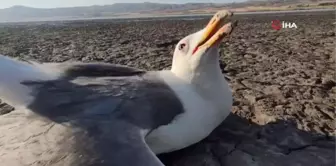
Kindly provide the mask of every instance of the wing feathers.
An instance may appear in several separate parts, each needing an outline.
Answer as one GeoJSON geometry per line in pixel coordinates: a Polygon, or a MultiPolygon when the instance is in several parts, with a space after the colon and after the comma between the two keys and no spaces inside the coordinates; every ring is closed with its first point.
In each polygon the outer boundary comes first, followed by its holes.
{"type": "Polygon", "coordinates": [[[36,81],[62,79],[72,79],[78,77],[99,77],[122,76],[128,76],[141,75],[145,73],[145,71],[125,66],[103,63],[86,63],[76,62],[68,63],[70,62],[60,63],[39,63],[31,61],[21,61],[1,55],[0,56],[0,98],[9,104],[15,106],[25,106],[31,102],[32,98],[30,95],[31,91],[30,87],[23,85],[22,82],[29,81],[36,81]]]}

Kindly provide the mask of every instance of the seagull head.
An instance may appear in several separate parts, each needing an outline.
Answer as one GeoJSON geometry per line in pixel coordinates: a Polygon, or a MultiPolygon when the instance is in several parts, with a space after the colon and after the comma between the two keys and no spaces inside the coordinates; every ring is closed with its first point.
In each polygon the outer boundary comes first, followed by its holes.
{"type": "Polygon", "coordinates": [[[232,23],[230,22],[222,26],[223,21],[227,18],[232,17],[232,12],[224,10],[216,13],[205,28],[199,31],[189,35],[180,40],[177,45],[175,49],[174,54],[171,71],[179,77],[184,79],[188,81],[192,81],[200,76],[219,74],[221,71],[219,65],[219,45],[222,39],[226,36],[230,34],[233,29],[236,25],[236,23],[232,23]]]}

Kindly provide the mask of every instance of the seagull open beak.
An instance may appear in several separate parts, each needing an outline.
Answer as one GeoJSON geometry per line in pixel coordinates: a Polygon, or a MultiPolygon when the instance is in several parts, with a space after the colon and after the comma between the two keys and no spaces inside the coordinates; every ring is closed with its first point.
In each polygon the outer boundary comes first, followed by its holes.
{"type": "Polygon", "coordinates": [[[220,27],[222,23],[224,20],[225,19],[232,16],[233,14],[232,12],[225,10],[224,10],[216,13],[212,18],[206,27],[205,26],[204,32],[201,39],[196,46],[193,52],[193,54],[202,47],[207,49],[219,42],[227,35],[231,33],[233,29],[237,24],[237,22],[232,23],[230,22],[221,27],[220,27]]]}

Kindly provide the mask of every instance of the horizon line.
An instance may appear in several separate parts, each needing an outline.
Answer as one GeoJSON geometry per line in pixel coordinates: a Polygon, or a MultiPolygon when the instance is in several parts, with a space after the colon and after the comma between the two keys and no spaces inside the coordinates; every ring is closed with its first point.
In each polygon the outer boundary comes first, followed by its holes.
{"type": "Polygon", "coordinates": [[[49,7],[51,8],[45,7],[34,7],[26,5],[14,5],[9,7],[1,8],[0,9],[0,10],[13,8],[18,7],[23,7],[37,9],[52,9],[69,8],[91,7],[96,6],[109,6],[117,4],[142,4],[146,3],[157,4],[165,4],[170,5],[168,4],[175,5],[192,4],[223,4],[238,3],[247,2],[247,0],[241,0],[243,1],[235,2],[226,2],[228,3],[220,2],[196,2],[178,3],[173,3],[155,2],[132,2],[114,3],[102,5],[89,5],[85,6],[85,5],[80,6],[76,6],[60,7],[49,7]]]}

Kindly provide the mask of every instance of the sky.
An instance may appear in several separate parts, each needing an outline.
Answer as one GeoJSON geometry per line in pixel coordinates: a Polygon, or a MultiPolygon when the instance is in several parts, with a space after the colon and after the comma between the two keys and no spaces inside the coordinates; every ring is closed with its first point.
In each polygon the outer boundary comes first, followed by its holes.
{"type": "MultiPolygon", "coordinates": [[[[17,5],[21,5],[30,7],[43,8],[47,8],[66,7],[81,6],[102,5],[107,5],[115,3],[135,3],[144,2],[144,0],[1,0],[0,5],[0,9],[11,7],[17,5]]],[[[196,2],[217,3],[228,3],[236,1],[237,2],[242,1],[244,0],[165,0],[164,2],[167,3],[181,3],[196,2]]],[[[150,2],[163,3],[163,1],[164,0],[146,0],[146,2],[150,2]]]]}

